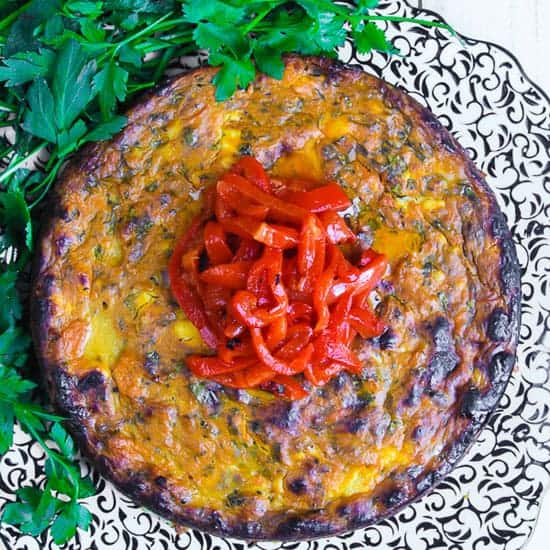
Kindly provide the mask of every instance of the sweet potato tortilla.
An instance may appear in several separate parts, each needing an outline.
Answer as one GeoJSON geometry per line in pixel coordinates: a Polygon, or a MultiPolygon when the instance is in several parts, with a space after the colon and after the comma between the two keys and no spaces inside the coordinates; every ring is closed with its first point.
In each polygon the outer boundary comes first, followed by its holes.
{"type": "Polygon", "coordinates": [[[370,75],[328,59],[288,57],[282,81],[263,76],[225,102],[214,100],[213,68],[201,68],[174,79],[148,95],[128,112],[128,125],[113,140],[86,146],[63,170],[45,214],[34,275],[32,320],[36,347],[51,400],[68,419],[85,455],[126,494],[179,524],[216,534],[252,540],[269,539],[299,540],[337,533],[374,523],[433,488],[465,452],[501,397],[513,367],[518,329],[520,291],[519,268],[511,236],[494,197],[474,163],[436,118],[407,94],[370,75]],[[359,373],[341,372],[320,388],[302,380],[307,396],[292,400],[260,388],[239,389],[193,375],[185,358],[211,353],[173,296],[167,271],[176,244],[203,207],[205,192],[242,156],[254,157],[273,179],[337,183],[352,202],[342,217],[361,243],[387,259],[388,270],[372,294],[372,309],[386,328],[378,337],[355,339],[353,348],[362,365],[359,373]]]}

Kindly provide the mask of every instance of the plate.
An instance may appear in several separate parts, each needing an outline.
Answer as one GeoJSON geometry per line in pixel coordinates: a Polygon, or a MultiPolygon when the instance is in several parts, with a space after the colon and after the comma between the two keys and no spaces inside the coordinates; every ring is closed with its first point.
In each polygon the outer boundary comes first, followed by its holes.
{"type": "MultiPolygon", "coordinates": [[[[517,365],[500,405],[465,458],[432,492],[394,516],[368,528],[337,537],[293,544],[263,543],[256,546],[268,550],[291,547],[301,550],[359,549],[363,548],[423,550],[429,548],[511,550],[524,547],[536,523],[542,493],[550,484],[550,214],[550,150],[550,99],[527,78],[515,57],[497,45],[466,38],[459,41],[444,31],[391,23],[387,29],[405,56],[389,58],[379,53],[359,56],[351,43],[341,49],[340,58],[400,87],[433,110],[486,174],[512,229],[522,269],[522,321],[517,365]]],[[[87,502],[95,517],[89,532],[80,532],[66,547],[73,549],[210,549],[243,550],[245,543],[210,536],[195,530],[178,531],[157,515],[133,504],[96,473],[92,473],[99,493],[87,502]]],[[[14,447],[4,456],[0,465],[0,504],[11,499],[17,487],[38,482],[44,459],[42,449],[18,429],[14,447]]],[[[47,534],[36,539],[19,533],[14,527],[3,525],[0,531],[0,544],[11,549],[42,550],[56,547],[47,534]]],[[[442,20],[436,13],[412,8],[407,2],[382,2],[380,8],[386,14],[442,20]]],[[[194,66],[204,58],[181,59],[180,68],[194,66]]],[[[90,467],[82,460],[83,471],[90,467]]]]}

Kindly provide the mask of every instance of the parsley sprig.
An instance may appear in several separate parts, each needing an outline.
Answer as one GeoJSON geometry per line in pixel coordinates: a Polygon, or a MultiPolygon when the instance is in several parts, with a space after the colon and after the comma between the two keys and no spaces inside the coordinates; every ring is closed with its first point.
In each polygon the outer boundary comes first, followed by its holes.
{"type": "Polygon", "coordinates": [[[413,23],[453,30],[441,23],[386,15],[376,12],[379,0],[359,0],[354,6],[326,0],[64,0],[34,0],[23,3],[12,0],[0,0],[0,135],[0,305],[0,456],[12,447],[15,422],[41,446],[45,454],[44,480],[21,488],[16,493],[16,500],[3,506],[2,521],[18,526],[21,531],[37,536],[49,528],[55,543],[62,545],[75,534],[77,527],[87,529],[93,517],[79,501],[95,493],[90,479],[81,475],[73,441],[63,426],[63,419],[51,413],[26,368],[31,352],[24,303],[24,292],[37,228],[39,207],[66,159],[86,142],[107,140],[124,126],[126,118],[118,114],[122,105],[135,94],[158,83],[172,59],[200,50],[207,50],[210,65],[221,67],[214,79],[217,100],[225,100],[239,88],[246,88],[259,71],[276,78],[282,78],[284,53],[334,56],[337,49],[352,38],[360,54],[375,50],[397,54],[378,22],[413,23]],[[30,167],[37,156],[43,160],[30,167]]]}
{"type": "MultiPolygon", "coordinates": [[[[2,521],[19,526],[22,532],[37,536],[51,525],[51,533],[55,543],[62,544],[74,535],[77,526],[86,529],[91,521],[91,513],[77,501],[94,494],[94,488],[89,478],[82,477],[79,466],[75,459],[74,443],[61,423],[62,418],[47,411],[44,407],[32,402],[31,395],[37,384],[22,377],[21,371],[28,359],[30,339],[21,323],[22,307],[16,287],[18,271],[12,268],[0,273],[0,301],[2,305],[0,312],[0,454],[6,453],[13,444],[14,420],[41,445],[46,455],[45,470],[47,480],[42,487],[33,485],[20,488],[17,492],[17,501],[3,506],[2,521]]],[[[7,265],[12,267],[18,261],[7,265]]]]}

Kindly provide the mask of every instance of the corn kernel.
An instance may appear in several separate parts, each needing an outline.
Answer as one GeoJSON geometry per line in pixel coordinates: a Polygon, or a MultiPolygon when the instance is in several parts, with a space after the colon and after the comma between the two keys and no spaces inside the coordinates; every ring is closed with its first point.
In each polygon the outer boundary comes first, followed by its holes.
{"type": "Polygon", "coordinates": [[[204,343],[199,332],[190,320],[176,320],[173,325],[174,332],[177,338],[191,348],[196,348],[198,349],[204,347],[204,343]]]}
{"type": "Polygon", "coordinates": [[[116,238],[114,238],[109,241],[105,247],[104,258],[106,262],[109,266],[116,267],[122,264],[123,257],[123,252],[120,240],[116,238]]]}
{"type": "Polygon", "coordinates": [[[350,469],[346,474],[341,484],[337,494],[346,496],[350,496],[361,493],[369,492],[375,483],[377,471],[375,467],[371,466],[358,466],[350,469]]]}
{"type": "Polygon", "coordinates": [[[322,131],[327,138],[332,139],[338,139],[344,136],[349,133],[350,129],[350,123],[347,117],[338,117],[336,118],[332,118],[326,121],[322,126],[322,131]]]}
{"type": "Polygon", "coordinates": [[[237,151],[241,141],[241,132],[239,129],[231,128],[227,128],[223,130],[221,142],[221,149],[222,155],[227,156],[233,156],[237,151]]]}
{"type": "Polygon", "coordinates": [[[176,119],[166,127],[166,134],[169,140],[174,140],[178,138],[182,133],[183,123],[180,119],[176,119]]]}
{"type": "Polygon", "coordinates": [[[427,198],[422,201],[422,207],[424,210],[431,211],[443,208],[445,205],[445,201],[441,199],[437,199],[427,198]]]}
{"type": "Polygon", "coordinates": [[[112,367],[123,349],[124,343],[117,329],[111,316],[104,312],[100,312],[92,316],[90,333],[84,351],[84,356],[87,360],[99,362],[103,366],[112,367]]]}
{"type": "Polygon", "coordinates": [[[138,312],[142,308],[152,303],[156,300],[157,296],[153,292],[149,291],[141,291],[136,294],[134,298],[134,304],[138,312]]]}

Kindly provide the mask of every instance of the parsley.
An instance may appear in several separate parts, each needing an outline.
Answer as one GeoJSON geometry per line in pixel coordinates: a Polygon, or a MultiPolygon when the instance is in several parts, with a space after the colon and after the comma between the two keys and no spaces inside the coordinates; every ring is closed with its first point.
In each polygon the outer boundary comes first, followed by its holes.
{"type": "Polygon", "coordinates": [[[439,292],[438,295],[438,299],[442,308],[444,311],[448,311],[449,301],[447,294],[443,292],[439,292]]]}
{"type": "Polygon", "coordinates": [[[91,515],[77,500],[94,494],[94,487],[90,480],[81,476],[78,465],[74,462],[75,456],[74,443],[61,423],[62,418],[52,414],[42,407],[32,402],[30,398],[36,386],[34,382],[22,378],[20,370],[26,362],[31,340],[21,325],[22,307],[16,288],[17,272],[13,270],[5,270],[0,276],[0,297],[3,307],[0,313],[0,454],[5,453],[13,444],[13,430],[15,421],[41,445],[47,456],[45,467],[47,480],[44,486],[28,486],[18,489],[16,502],[6,504],[2,512],[2,521],[18,526],[22,532],[36,536],[50,526],[54,540],[57,544],[63,544],[73,536],[77,527],[87,528],[91,520],[91,515]]]}
{"type": "Polygon", "coordinates": [[[421,20],[371,14],[371,10],[377,7],[378,1],[360,1],[356,7],[336,4],[330,0],[298,0],[294,2],[279,0],[244,3],[238,6],[219,0],[206,2],[184,1],[184,20],[194,26],[193,38],[198,46],[209,50],[209,64],[222,67],[215,78],[217,100],[222,100],[231,96],[237,88],[244,88],[255,78],[256,68],[273,78],[281,78],[283,70],[282,54],[293,52],[312,55],[333,55],[336,48],[343,46],[348,36],[352,37],[360,54],[376,50],[391,53],[399,52],[388,40],[383,30],[377,26],[376,21],[415,22],[430,26],[442,27],[451,30],[447,25],[421,20]]]}
{"type": "MultiPolygon", "coordinates": [[[[214,79],[217,100],[229,98],[237,89],[247,87],[259,71],[280,79],[284,68],[282,57],[287,52],[330,56],[351,37],[361,54],[376,50],[393,54],[396,50],[378,25],[379,21],[410,22],[452,30],[442,23],[375,14],[379,0],[359,0],[354,7],[325,0],[207,0],[32,0],[24,3],[10,2],[0,7],[0,128],[4,129],[0,138],[0,307],[0,455],[12,446],[15,421],[46,451],[45,480],[19,489],[15,501],[4,505],[1,519],[36,537],[48,528],[56,544],[66,543],[79,528],[87,529],[93,517],[79,501],[94,493],[90,479],[82,478],[75,457],[75,447],[60,418],[38,404],[35,383],[25,377],[25,368],[30,349],[29,332],[23,318],[23,301],[18,289],[25,287],[37,226],[37,209],[69,155],[88,142],[109,139],[123,128],[127,119],[119,114],[123,102],[159,81],[171,59],[202,49],[208,50],[210,64],[220,68],[214,79]],[[26,168],[37,153],[48,159],[34,170],[26,168]]],[[[217,402],[216,394],[196,383],[190,387],[199,401],[213,405],[217,402]]],[[[195,146],[195,136],[189,131],[183,136],[189,146],[195,146]]],[[[146,232],[150,225],[146,219],[136,230],[146,232]]]]}
{"type": "Polygon", "coordinates": [[[196,398],[201,404],[206,405],[210,407],[215,407],[219,402],[218,397],[215,392],[209,389],[204,382],[194,382],[189,385],[190,390],[196,398]]]}

